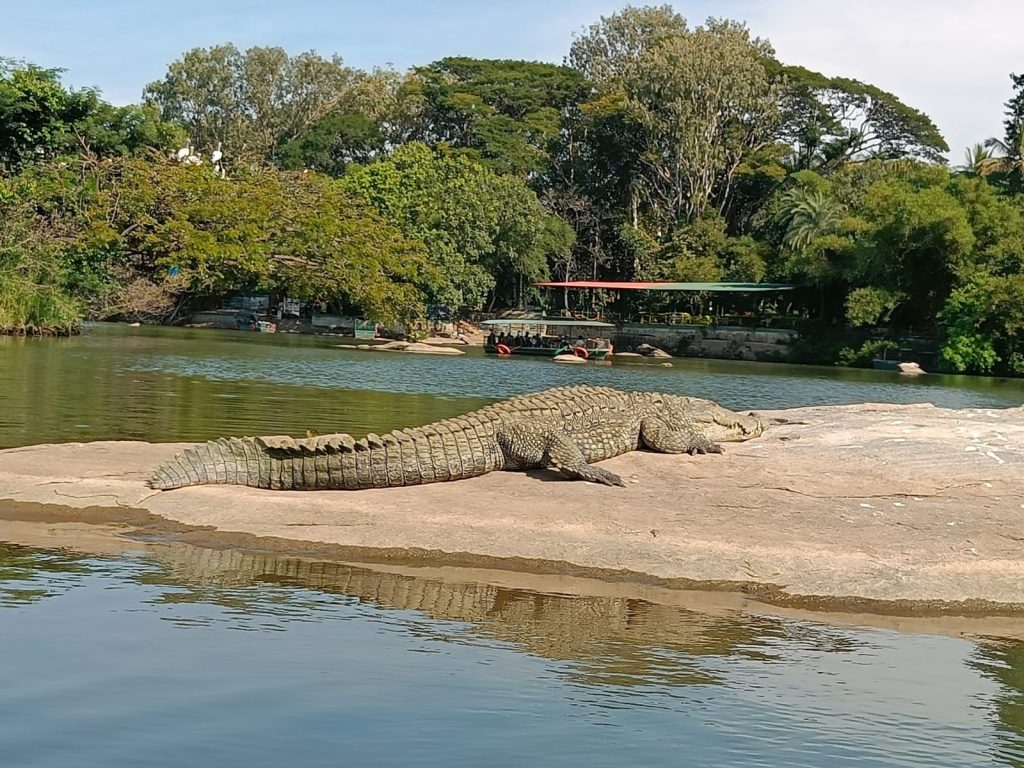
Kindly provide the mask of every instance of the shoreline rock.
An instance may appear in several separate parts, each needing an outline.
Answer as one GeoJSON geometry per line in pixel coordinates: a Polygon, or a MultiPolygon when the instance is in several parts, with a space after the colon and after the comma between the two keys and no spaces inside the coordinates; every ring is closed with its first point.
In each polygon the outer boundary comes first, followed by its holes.
{"type": "Polygon", "coordinates": [[[151,469],[184,446],[125,442],[31,446],[0,451],[0,499],[87,508],[143,510],[181,527],[307,548],[332,547],[394,559],[408,552],[428,561],[518,562],[525,570],[572,569],[609,578],[637,578],[770,595],[773,602],[806,599],[838,601],[885,610],[1024,612],[1024,409],[950,411],[929,405],[867,405],[792,409],[768,414],[783,421],[760,440],[727,445],[724,456],[672,456],[635,452],[603,464],[631,481],[628,488],[614,489],[560,479],[556,472],[496,473],[469,480],[415,487],[349,492],[277,492],[231,486],[204,486],[160,493],[144,486],[151,469]]]}
{"type": "Polygon", "coordinates": [[[340,349],[355,349],[367,351],[398,352],[417,354],[464,355],[465,351],[452,347],[444,347],[418,342],[392,341],[381,344],[335,345],[340,349]]]}

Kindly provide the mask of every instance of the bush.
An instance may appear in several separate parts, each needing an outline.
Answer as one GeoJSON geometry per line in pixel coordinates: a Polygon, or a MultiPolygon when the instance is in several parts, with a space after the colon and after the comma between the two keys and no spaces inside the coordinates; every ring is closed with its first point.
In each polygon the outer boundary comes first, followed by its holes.
{"type": "Polygon", "coordinates": [[[870,340],[865,342],[857,349],[845,347],[838,352],[838,366],[871,368],[873,360],[881,357],[884,352],[900,349],[896,342],[889,340],[870,340]]]}

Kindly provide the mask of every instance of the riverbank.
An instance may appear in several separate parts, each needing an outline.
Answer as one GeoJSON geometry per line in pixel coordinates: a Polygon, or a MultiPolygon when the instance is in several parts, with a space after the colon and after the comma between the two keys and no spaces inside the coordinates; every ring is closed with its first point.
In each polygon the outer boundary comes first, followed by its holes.
{"type": "Polygon", "coordinates": [[[0,336],[41,337],[67,337],[80,334],[81,330],[79,326],[73,326],[0,326],[0,336]]]}
{"type": "Polygon", "coordinates": [[[365,561],[396,560],[604,577],[669,585],[742,591],[772,603],[887,612],[1024,613],[1024,482],[1024,409],[951,411],[928,406],[863,405],[796,409],[771,414],[786,421],[758,440],[728,447],[724,456],[678,457],[636,452],[605,463],[608,468],[631,480],[627,489],[613,489],[559,479],[556,473],[496,473],[471,480],[417,487],[351,492],[282,493],[213,485],[157,494],[144,485],[150,471],[184,445],[117,442],[33,446],[0,452],[0,499],[77,508],[105,508],[102,519],[150,513],[178,532],[199,529],[207,541],[301,552],[323,552],[365,561]]]}

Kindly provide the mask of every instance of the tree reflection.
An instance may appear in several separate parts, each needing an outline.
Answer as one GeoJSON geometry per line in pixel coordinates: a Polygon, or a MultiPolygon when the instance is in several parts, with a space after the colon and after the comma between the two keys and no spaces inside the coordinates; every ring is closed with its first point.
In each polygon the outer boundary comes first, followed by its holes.
{"type": "Polygon", "coordinates": [[[977,669],[997,680],[1002,684],[1002,692],[997,701],[998,726],[1007,736],[1007,743],[1001,746],[1001,757],[1010,765],[1017,767],[1024,766],[1024,719],[1024,643],[1009,643],[986,646],[980,646],[974,664],[977,669]]]}
{"type": "Polygon", "coordinates": [[[61,550],[40,550],[7,543],[0,541],[0,606],[33,603],[64,592],[74,584],[64,577],[73,574],[84,574],[91,571],[85,556],[61,550]]]}
{"type": "MultiPolygon", "coordinates": [[[[158,549],[153,555],[165,566],[143,577],[150,584],[168,583],[181,587],[163,594],[159,602],[213,604],[229,610],[232,621],[247,622],[259,615],[278,621],[315,620],[326,611],[337,610],[337,602],[323,599],[324,593],[387,610],[415,611],[431,621],[403,618],[403,625],[421,637],[453,643],[508,643],[527,653],[567,663],[569,676],[580,683],[625,686],[715,684],[722,680],[701,658],[731,656],[770,661],[777,657],[779,639],[793,640],[794,622],[732,613],[710,614],[628,597],[584,597],[550,594],[478,583],[466,583],[384,572],[332,562],[311,561],[265,554],[177,545],[158,549]],[[466,625],[452,628],[450,621],[466,625]]],[[[825,626],[800,637],[803,647],[838,653],[856,650],[848,636],[825,626]]]]}

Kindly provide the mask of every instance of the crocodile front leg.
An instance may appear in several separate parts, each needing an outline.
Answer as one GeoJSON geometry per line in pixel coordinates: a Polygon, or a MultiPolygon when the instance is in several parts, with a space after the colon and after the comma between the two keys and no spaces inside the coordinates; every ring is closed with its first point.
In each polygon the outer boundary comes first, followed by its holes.
{"type": "Polygon", "coordinates": [[[653,417],[646,417],[641,423],[641,437],[643,444],[653,451],[670,454],[677,454],[688,453],[692,455],[723,452],[721,445],[710,441],[694,426],[685,427],[680,429],[674,429],[660,419],[653,417]]]}
{"type": "Polygon", "coordinates": [[[556,428],[546,425],[515,424],[499,428],[496,438],[506,460],[506,469],[526,469],[553,466],[568,477],[610,485],[625,485],[624,481],[613,473],[587,463],[587,456],[569,435],[556,428]]]}

